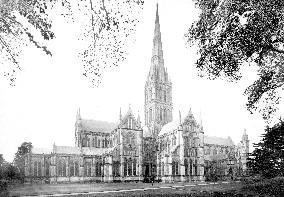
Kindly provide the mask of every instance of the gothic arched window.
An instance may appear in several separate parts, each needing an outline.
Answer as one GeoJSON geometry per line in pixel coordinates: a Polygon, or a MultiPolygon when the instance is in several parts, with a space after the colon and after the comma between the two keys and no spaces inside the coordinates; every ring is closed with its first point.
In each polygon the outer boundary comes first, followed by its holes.
{"type": "Polygon", "coordinates": [[[79,164],[77,160],[74,164],[75,168],[75,176],[79,176],[79,164]]]}
{"type": "Polygon", "coordinates": [[[148,100],[148,94],[146,92],[145,97],[145,102],[149,101],[148,100]]]}
{"type": "Polygon", "coordinates": [[[49,172],[50,164],[50,158],[46,158],[44,162],[45,170],[45,176],[50,176],[50,170],[49,172]]]}
{"type": "Polygon", "coordinates": [[[175,147],[176,144],[176,136],[173,136],[173,142],[172,142],[175,147]]]}
{"type": "Polygon", "coordinates": [[[198,175],[198,167],[197,160],[195,160],[195,175],[198,175]]]}
{"type": "Polygon", "coordinates": [[[136,170],[137,172],[136,166],[137,162],[135,158],[133,161],[133,176],[136,176],[136,170]]]}
{"type": "Polygon", "coordinates": [[[159,75],[159,70],[157,68],[157,77],[158,81],[160,76],[159,75]]]}
{"type": "Polygon", "coordinates": [[[195,155],[194,156],[195,152],[193,148],[191,151],[191,156],[194,157],[195,155]]]}
{"type": "Polygon", "coordinates": [[[102,147],[105,148],[105,139],[103,139],[102,142],[102,147]]]}
{"type": "Polygon", "coordinates": [[[91,177],[91,162],[86,162],[84,166],[84,175],[87,177],[91,177]]]}
{"type": "Polygon", "coordinates": [[[91,146],[89,137],[87,140],[87,147],[90,147],[91,146]]]}
{"type": "Polygon", "coordinates": [[[130,129],[133,129],[134,127],[133,123],[133,119],[131,117],[130,122],[130,129]]]}
{"type": "Polygon", "coordinates": [[[96,161],[95,168],[96,176],[101,176],[102,174],[102,163],[101,159],[99,159],[96,161]]]}
{"type": "Polygon", "coordinates": [[[58,163],[58,173],[57,171],[58,175],[58,176],[62,176],[65,177],[66,175],[66,162],[62,159],[60,159],[58,163]]]}
{"type": "Polygon", "coordinates": [[[190,158],[189,171],[190,177],[192,174],[192,172],[193,162],[190,158]]]}
{"type": "Polygon", "coordinates": [[[164,102],[166,102],[166,90],[162,91],[165,92],[163,94],[164,98],[164,102]]]}
{"type": "Polygon", "coordinates": [[[34,176],[41,176],[41,162],[39,161],[35,161],[34,164],[34,176]]]}
{"type": "Polygon", "coordinates": [[[160,110],[160,121],[163,121],[163,116],[162,111],[163,113],[162,107],[160,110]]]}
{"type": "Polygon", "coordinates": [[[185,171],[185,175],[188,176],[188,162],[186,158],[184,161],[185,171]]]}
{"type": "Polygon", "coordinates": [[[124,173],[124,176],[128,176],[128,159],[126,158],[124,158],[124,171],[123,169],[124,173]]]}
{"type": "Polygon", "coordinates": [[[149,114],[149,122],[153,121],[152,120],[152,109],[150,109],[149,114]]]}
{"type": "Polygon", "coordinates": [[[167,116],[166,109],[164,109],[164,121],[167,121],[167,116]]]}
{"type": "Polygon", "coordinates": [[[79,176],[79,165],[78,161],[70,161],[69,168],[69,175],[72,176],[79,176]]]}

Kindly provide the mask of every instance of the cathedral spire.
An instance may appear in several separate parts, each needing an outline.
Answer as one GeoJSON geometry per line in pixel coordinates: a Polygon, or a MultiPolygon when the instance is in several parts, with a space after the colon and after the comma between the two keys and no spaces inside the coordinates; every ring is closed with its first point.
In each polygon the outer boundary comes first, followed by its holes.
{"type": "Polygon", "coordinates": [[[162,60],[163,58],[162,44],[161,37],[160,25],[159,18],[158,5],[157,3],[156,11],[155,28],[154,33],[153,44],[152,57],[156,56],[160,59],[162,60]]]}
{"type": "Polygon", "coordinates": [[[164,62],[162,46],[161,33],[160,25],[159,8],[157,3],[156,9],[155,22],[153,42],[151,65],[150,69],[145,86],[144,95],[145,93],[145,123],[148,128],[153,135],[153,137],[156,137],[160,131],[163,125],[167,124],[167,123],[172,121],[172,85],[169,80],[169,76],[164,66],[164,62]]]}
{"type": "Polygon", "coordinates": [[[155,28],[155,36],[158,35],[162,34],[160,32],[160,30],[159,18],[158,7],[158,2],[156,5],[156,13],[155,28]]]}
{"type": "Polygon", "coordinates": [[[76,120],[81,120],[80,109],[81,108],[78,108],[76,116],[76,120]]]}
{"type": "Polygon", "coordinates": [[[203,127],[202,118],[201,110],[200,110],[199,123],[199,124],[201,131],[203,131],[203,127]]]}
{"type": "Polygon", "coordinates": [[[138,114],[137,119],[138,127],[140,128],[141,127],[141,123],[139,111],[138,109],[138,114]]]}
{"type": "Polygon", "coordinates": [[[244,129],[244,132],[242,136],[242,141],[244,141],[244,142],[248,140],[248,136],[246,132],[246,129],[244,129]]]}
{"type": "Polygon", "coordinates": [[[120,106],[119,119],[121,122],[122,118],[121,108],[120,106]]]}
{"type": "Polygon", "coordinates": [[[192,116],[193,115],[192,112],[191,106],[188,113],[188,116],[192,116]]]}
{"type": "Polygon", "coordinates": [[[202,126],[202,116],[201,111],[200,109],[199,122],[200,126],[202,126]]]}
{"type": "Polygon", "coordinates": [[[138,113],[137,120],[138,122],[142,122],[140,120],[140,116],[139,111],[138,109],[138,113]]]}

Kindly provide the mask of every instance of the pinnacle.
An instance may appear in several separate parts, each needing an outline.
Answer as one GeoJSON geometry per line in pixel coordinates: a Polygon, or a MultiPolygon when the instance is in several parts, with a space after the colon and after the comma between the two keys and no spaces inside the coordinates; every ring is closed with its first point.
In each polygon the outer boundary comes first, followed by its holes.
{"type": "Polygon", "coordinates": [[[78,108],[77,112],[76,119],[79,120],[81,119],[80,108],[78,108]]]}

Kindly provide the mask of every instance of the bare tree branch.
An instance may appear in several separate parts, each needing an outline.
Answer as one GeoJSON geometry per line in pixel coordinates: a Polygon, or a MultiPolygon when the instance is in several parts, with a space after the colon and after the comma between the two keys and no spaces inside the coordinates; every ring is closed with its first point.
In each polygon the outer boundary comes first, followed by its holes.
{"type": "Polygon", "coordinates": [[[29,38],[29,39],[36,47],[41,49],[48,55],[52,56],[52,55],[51,51],[48,50],[46,46],[40,46],[38,42],[34,40],[34,36],[29,32],[28,31],[26,28],[24,29],[26,34],[29,38]]]}
{"type": "MultiPolygon", "coordinates": [[[[1,35],[0,37],[0,41],[2,45],[2,47],[3,45],[5,49],[8,53],[12,59],[12,60],[14,64],[18,65],[18,61],[15,59],[14,55],[7,44],[2,37],[1,35]]],[[[18,68],[20,69],[19,66],[18,68]]]]}

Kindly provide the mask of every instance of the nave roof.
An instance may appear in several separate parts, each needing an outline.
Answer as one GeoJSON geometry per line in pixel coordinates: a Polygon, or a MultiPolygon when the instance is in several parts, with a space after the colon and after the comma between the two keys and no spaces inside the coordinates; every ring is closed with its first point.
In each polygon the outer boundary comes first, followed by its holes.
{"type": "Polygon", "coordinates": [[[226,138],[211,136],[204,136],[204,144],[220,145],[221,146],[234,146],[234,144],[231,138],[230,137],[226,138]]]}
{"type": "Polygon", "coordinates": [[[110,122],[102,121],[87,119],[82,119],[81,122],[81,127],[84,131],[99,132],[109,133],[117,127],[118,123],[114,123],[110,122]]]}
{"type": "Polygon", "coordinates": [[[101,148],[89,147],[85,147],[79,148],[81,147],[65,146],[58,146],[54,145],[53,148],[54,149],[40,148],[32,148],[32,153],[35,154],[54,154],[52,153],[61,154],[69,154],[78,155],[82,154],[87,155],[102,155],[106,153],[109,153],[114,148],[101,148]]]}
{"type": "Polygon", "coordinates": [[[179,121],[175,120],[175,121],[170,122],[164,125],[158,135],[159,137],[171,132],[179,128],[177,127],[180,125],[179,121]]]}

